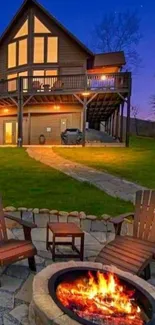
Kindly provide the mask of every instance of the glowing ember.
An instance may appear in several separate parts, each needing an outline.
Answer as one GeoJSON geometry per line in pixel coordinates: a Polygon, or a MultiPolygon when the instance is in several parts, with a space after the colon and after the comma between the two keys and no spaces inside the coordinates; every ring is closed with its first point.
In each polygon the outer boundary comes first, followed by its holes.
{"type": "Polygon", "coordinates": [[[115,276],[111,274],[106,275],[98,271],[95,276],[90,272],[86,275],[71,282],[62,282],[57,288],[56,294],[61,303],[80,317],[100,325],[127,325],[143,325],[144,323],[141,317],[141,313],[140,309],[136,304],[133,297],[134,293],[133,291],[129,291],[120,284],[115,276]]]}

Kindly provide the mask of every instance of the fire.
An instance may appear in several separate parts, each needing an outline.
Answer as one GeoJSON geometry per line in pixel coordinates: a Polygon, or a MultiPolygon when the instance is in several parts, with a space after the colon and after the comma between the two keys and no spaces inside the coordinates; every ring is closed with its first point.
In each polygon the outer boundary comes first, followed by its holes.
{"type": "Polygon", "coordinates": [[[141,318],[141,313],[140,309],[136,304],[133,297],[135,292],[128,290],[121,285],[116,277],[112,274],[106,275],[98,271],[95,275],[90,272],[85,276],[79,277],[73,281],[66,282],[62,282],[57,288],[56,294],[60,302],[67,308],[71,310],[80,317],[93,322],[100,325],[113,325],[111,324],[120,325],[125,324],[132,325],[143,325],[143,321],[141,318]]]}

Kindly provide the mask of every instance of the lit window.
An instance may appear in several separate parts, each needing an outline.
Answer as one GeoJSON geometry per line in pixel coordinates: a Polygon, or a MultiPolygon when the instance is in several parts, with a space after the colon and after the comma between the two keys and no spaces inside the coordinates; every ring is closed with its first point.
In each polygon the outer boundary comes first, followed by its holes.
{"type": "Polygon", "coordinates": [[[27,64],[27,39],[26,39],[19,41],[19,54],[18,54],[19,56],[18,61],[19,59],[18,64],[21,65],[27,64]]]}
{"type": "Polygon", "coordinates": [[[47,62],[52,63],[57,63],[58,61],[58,38],[56,37],[48,37],[47,52],[47,62]]]}
{"type": "Polygon", "coordinates": [[[35,37],[34,40],[34,63],[44,63],[44,38],[42,37],[35,37]]]}
{"type": "Polygon", "coordinates": [[[16,44],[15,42],[8,45],[8,68],[12,68],[16,66],[16,44]]]}
{"type": "MultiPolygon", "coordinates": [[[[28,78],[23,78],[23,90],[25,93],[28,89],[28,78]]],[[[28,75],[28,71],[24,71],[22,72],[21,72],[17,75],[20,77],[27,77],[28,75]]]]}
{"type": "Polygon", "coordinates": [[[41,91],[43,89],[44,81],[44,70],[37,70],[33,71],[33,77],[34,75],[33,82],[33,89],[38,90],[36,91],[41,91]]]}
{"type": "Polygon", "coordinates": [[[17,79],[13,79],[16,78],[17,78],[17,74],[10,74],[7,76],[8,82],[8,91],[12,92],[10,91],[16,91],[17,87],[17,79]],[[14,80],[9,80],[12,79],[14,80]]]}
{"type": "Polygon", "coordinates": [[[36,17],[34,17],[34,33],[45,33],[43,34],[47,33],[45,34],[50,33],[51,33],[47,27],[36,17]]]}
{"type": "Polygon", "coordinates": [[[57,76],[58,72],[57,70],[46,70],[45,73],[46,76],[57,76]]]}
{"type": "Polygon", "coordinates": [[[45,72],[45,76],[47,76],[46,80],[45,78],[45,83],[49,85],[51,86],[49,87],[53,87],[57,82],[57,78],[56,75],[57,77],[58,71],[56,70],[46,70],[45,72]],[[50,78],[51,77],[52,75],[52,78],[50,78]],[[49,78],[48,77],[49,75],[49,78]]]}
{"type": "Polygon", "coordinates": [[[57,81],[57,77],[58,71],[56,70],[34,70],[33,73],[34,78],[33,79],[33,85],[34,89],[35,87],[39,90],[44,90],[44,86],[47,85],[49,85],[49,87],[53,87],[53,86],[57,81]],[[53,78],[50,78],[51,77],[53,78]]]}
{"type": "Polygon", "coordinates": [[[15,36],[14,38],[16,38],[28,35],[28,18],[26,21],[15,36]]]}

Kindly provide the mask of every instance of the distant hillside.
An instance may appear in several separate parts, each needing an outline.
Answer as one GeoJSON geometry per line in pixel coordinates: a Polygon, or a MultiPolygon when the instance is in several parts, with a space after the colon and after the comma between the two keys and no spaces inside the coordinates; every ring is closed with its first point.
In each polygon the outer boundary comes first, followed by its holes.
{"type": "MultiPolygon", "coordinates": [[[[144,136],[155,137],[155,121],[148,121],[140,119],[135,120],[134,118],[131,118],[130,125],[130,131],[132,135],[136,135],[137,134],[141,136],[144,136]]],[[[126,116],[125,118],[124,116],[124,128],[125,126],[126,116]]]]}

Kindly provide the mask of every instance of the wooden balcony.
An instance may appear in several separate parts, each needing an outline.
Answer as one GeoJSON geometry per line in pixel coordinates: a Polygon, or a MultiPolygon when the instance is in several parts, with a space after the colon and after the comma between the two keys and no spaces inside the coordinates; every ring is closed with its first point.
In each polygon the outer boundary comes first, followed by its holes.
{"type": "Polygon", "coordinates": [[[38,76],[20,77],[12,79],[0,81],[0,98],[12,97],[16,96],[21,92],[26,95],[34,96],[39,95],[73,94],[85,92],[94,93],[123,93],[130,94],[131,90],[131,74],[127,72],[123,73],[107,74],[93,74],[71,75],[45,76],[38,76]]]}

